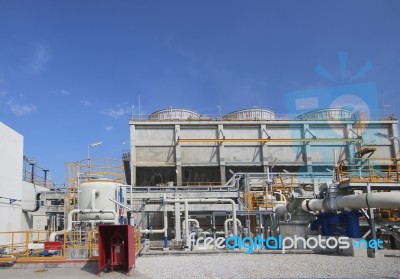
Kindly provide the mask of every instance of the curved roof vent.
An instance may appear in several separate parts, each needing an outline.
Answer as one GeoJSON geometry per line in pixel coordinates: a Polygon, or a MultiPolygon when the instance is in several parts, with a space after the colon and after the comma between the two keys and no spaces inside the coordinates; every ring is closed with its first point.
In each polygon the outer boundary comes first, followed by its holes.
{"type": "Polygon", "coordinates": [[[295,116],[295,120],[348,120],[353,118],[353,116],[350,110],[342,108],[329,108],[325,109],[322,109],[308,112],[303,114],[296,117],[295,116]]]}
{"type": "Polygon", "coordinates": [[[275,113],[272,111],[267,109],[254,107],[255,108],[243,109],[235,111],[234,111],[225,115],[222,119],[225,120],[274,120],[275,118],[275,113]]]}
{"type": "Polygon", "coordinates": [[[200,116],[200,114],[192,110],[181,108],[174,108],[170,108],[162,109],[152,113],[149,117],[148,119],[151,120],[183,120],[198,119],[200,116]]]}

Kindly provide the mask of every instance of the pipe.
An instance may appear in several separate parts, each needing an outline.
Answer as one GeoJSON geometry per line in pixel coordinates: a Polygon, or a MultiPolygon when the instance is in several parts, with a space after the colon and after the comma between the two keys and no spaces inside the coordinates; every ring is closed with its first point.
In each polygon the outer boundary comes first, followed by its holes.
{"type": "MultiPolygon", "coordinates": [[[[195,227],[196,228],[200,228],[199,223],[199,221],[195,219],[188,219],[188,222],[192,222],[196,224],[195,227]]],[[[185,225],[185,221],[182,221],[182,227],[184,231],[186,229],[185,225]]]]}
{"type": "MultiPolygon", "coordinates": [[[[232,206],[232,211],[233,231],[234,235],[237,235],[237,224],[236,207],[236,203],[231,199],[169,199],[171,200],[166,199],[165,202],[168,203],[180,203],[184,202],[185,225],[186,228],[190,227],[189,226],[188,221],[189,217],[188,210],[188,203],[230,203],[232,206]]],[[[190,250],[191,244],[189,230],[185,230],[185,240],[186,245],[190,250]]]]}
{"type": "Polygon", "coordinates": [[[190,239],[188,241],[188,237],[190,237],[190,233],[189,224],[190,222],[194,222],[196,225],[196,229],[200,228],[198,220],[194,219],[188,219],[188,215],[186,215],[186,212],[188,208],[188,206],[189,205],[185,204],[185,220],[182,221],[182,229],[183,229],[185,233],[185,237],[188,248],[190,249],[191,244],[190,239]]]}
{"type": "MultiPolygon", "coordinates": [[[[120,216],[119,218],[119,222],[122,226],[124,224],[123,211],[123,207],[120,206],[119,208],[119,212],[120,216]]],[[[123,203],[123,192],[122,187],[120,187],[119,192],[119,199],[120,203],[123,203]]]]}
{"type": "Polygon", "coordinates": [[[108,199],[121,207],[126,209],[130,211],[134,211],[134,209],[117,201],[114,199],[110,198],[108,199]]]}
{"type": "MultiPolygon", "coordinates": [[[[225,236],[228,237],[228,223],[233,221],[233,219],[231,218],[229,218],[224,221],[224,226],[225,236]]],[[[240,219],[237,219],[236,221],[239,226],[242,226],[240,219]]]]}
{"type": "Polygon", "coordinates": [[[167,211],[166,194],[164,194],[163,201],[164,223],[164,227],[161,229],[154,230],[150,229],[151,230],[147,229],[141,230],[139,231],[144,234],[151,233],[149,234],[160,233],[164,233],[164,237],[168,236],[167,235],[168,225],[167,211]]]}
{"type": "Polygon", "coordinates": [[[100,191],[97,189],[92,189],[91,196],[91,209],[94,210],[96,209],[95,203],[96,195],[99,194],[100,191]]]}
{"type": "Polygon", "coordinates": [[[306,211],[326,211],[339,210],[346,209],[344,210],[367,208],[395,208],[400,207],[400,192],[379,192],[377,193],[370,193],[356,194],[343,196],[339,196],[335,198],[317,199],[305,200],[302,204],[302,208],[306,211]]]}
{"type": "Polygon", "coordinates": [[[56,236],[60,235],[64,235],[65,231],[65,230],[61,231],[52,232],[49,237],[49,241],[55,241],[56,237],[56,236]]]}
{"type": "MultiPolygon", "coordinates": [[[[176,199],[166,200],[167,203],[180,203],[184,202],[185,204],[190,203],[230,203],[232,206],[232,218],[234,223],[233,227],[235,236],[237,233],[237,226],[236,222],[237,218],[236,213],[236,203],[231,199],[210,198],[209,198],[205,198],[201,199],[176,199]]],[[[188,224],[186,224],[186,227],[188,227],[188,224]]]]}
{"type": "Polygon", "coordinates": [[[118,216],[116,212],[112,210],[102,210],[82,209],[84,210],[78,209],[74,209],[73,211],[72,209],[68,215],[67,224],[67,230],[59,231],[54,232],[50,234],[49,239],[49,241],[55,241],[56,236],[60,235],[64,235],[65,232],[70,232],[72,229],[72,225],[74,221],[72,221],[72,216],[79,213],[83,214],[94,213],[102,213],[100,214],[107,213],[112,213],[114,216],[114,220],[96,220],[96,222],[118,224],[118,216]]]}
{"type": "MultiPolygon", "coordinates": [[[[232,206],[232,211],[233,231],[234,235],[237,235],[237,226],[236,207],[236,203],[231,199],[167,199],[165,193],[163,198],[164,208],[164,229],[155,230],[143,229],[139,231],[144,234],[149,233],[151,234],[156,233],[164,233],[164,238],[167,238],[168,221],[167,216],[167,203],[184,203],[185,224],[185,228],[189,228],[188,219],[189,221],[188,207],[188,203],[230,203],[232,206]]],[[[190,239],[189,230],[185,230],[185,236],[186,244],[190,249],[190,239]]]]}
{"type": "Polygon", "coordinates": [[[181,232],[180,215],[180,205],[179,203],[175,203],[175,241],[177,241],[177,242],[182,240],[181,236],[181,232]]]}
{"type": "Polygon", "coordinates": [[[69,212],[67,222],[67,231],[71,231],[72,229],[72,216],[79,213],[82,214],[99,213],[101,214],[106,213],[110,213],[114,215],[114,224],[118,225],[118,214],[113,210],[104,210],[94,209],[96,210],[88,209],[74,209],[69,212]]]}
{"type": "MultiPolygon", "coordinates": [[[[185,190],[186,191],[190,189],[195,190],[204,189],[208,189],[213,187],[221,189],[226,188],[230,191],[237,191],[239,188],[239,182],[243,173],[237,173],[229,179],[224,185],[216,186],[198,186],[186,187],[188,186],[182,187],[175,186],[173,187],[176,191],[176,189],[180,188],[185,190]]],[[[173,188],[169,186],[158,186],[156,187],[134,187],[136,191],[141,188],[145,188],[149,189],[151,188],[155,188],[158,190],[156,191],[169,189],[173,188]]],[[[131,205],[132,205],[133,199],[133,194],[132,196],[133,189],[132,185],[120,185],[117,187],[129,187],[131,192],[131,196],[130,197],[131,201],[131,205]]]]}
{"type": "Polygon", "coordinates": [[[37,193],[36,191],[36,201],[35,199],[36,204],[35,208],[32,210],[22,209],[22,212],[26,213],[31,212],[37,212],[40,208],[40,199],[41,193],[37,193]]]}
{"type": "Polygon", "coordinates": [[[282,191],[278,191],[280,192],[274,192],[274,194],[278,194],[281,198],[281,201],[275,201],[275,203],[279,203],[284,204],[282,203],[286,204],[287,203],[287,199],[286,199],[285,195],[282,194],[282,191]]]}
{"type": "MultiPolygon", "coordinates": [[[[184,223],[185,221],[185,227],[188,228],[189,228],[189,223],[188,221],[189,217],[188,212],[188,201],[185,200],[184,203],[184,214],[185,218],[184,223]]],[[[186,229],[185,232],[185,244],[190,250],[191,244],[189,230],[190,229],[186,229]]]]}

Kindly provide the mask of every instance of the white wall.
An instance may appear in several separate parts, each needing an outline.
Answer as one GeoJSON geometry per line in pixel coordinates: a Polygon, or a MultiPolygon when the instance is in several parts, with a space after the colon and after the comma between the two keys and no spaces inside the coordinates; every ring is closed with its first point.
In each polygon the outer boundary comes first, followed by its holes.
{"type": "MultiPolygon", "coordinates": [[[[23,156],[23,136],[13,130],[0,122],[0,197],[10,198],[18,200],[22,199],[22,178],[23,156]]],[[[0,232],[9,231],[17,231],[21,229],[22,212],[20,202],[18,201],[11,204],[8,199],[1,198],[0,201],[0,232]]],[[[2,233],[0,236],[0,243],[8,240],[2,233]]]]}
{"type": "Polygon", "coordinates": [[[36,205],[37,205],[36,199],[37,193],[47,191],[49,191],[49,189],[38,185],[34,186],[35,185],[29,182],[23,181],[22,182],[22,193],[21,210],[28,211],[28,212],[22,212],[20,230],[29,230],[34,229],[33,226],[33,212],[29,212],[31,211],[36,209],[36,205]]]}

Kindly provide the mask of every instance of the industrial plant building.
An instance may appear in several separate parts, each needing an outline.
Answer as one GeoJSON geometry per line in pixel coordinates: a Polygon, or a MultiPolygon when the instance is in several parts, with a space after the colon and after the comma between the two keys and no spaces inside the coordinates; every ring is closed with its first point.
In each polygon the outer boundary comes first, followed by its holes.
{"type": "MultiPolygon", "coordinates": [[[[103,267],[108,261],[103,248],[111,249],[121,257],[120,251],[137,254],[151,250],[166,251],[227,250],[231,242],[217,242],[234,236],[242,239],[300,237],[308,240],[317,235],[333,242],[343,236],[349,241],[382,241],[384,248],[398,249],[400,241],[399,225],[400,187],[398,120],[393,116],[376,117],[339,107],[315,110],[296,115],[277,115],[272,110],[261,108],[244,109],[217,116],[203,115],[193,110],[170,107],[147,115],[135,115],[129,120],[130,138],[130,150],[120,160],[89,158],[67,164],[66,190],[62,192],[48,185],[47,170],[38,169],[36,163],[22,156],[22,136],[5,126],[0,126],[2,135],[0,148],[13,151],[10,158],[1,157],[0,193],[3,221],[3,236],[0,240],[0,253],[10,259],[21,257],[33,259],[49,253],[53,259],[99,259],[103,267]],[[23,246],[15,245],[14,237],[17,230],[26,230],[23,246]],[[123,233],[119,231],[123,225],[134,226],[134,241],[130,237],[131,227],[123,233]],[[44,179],[35,178],[39,171],[43,173],[44,179]],[[13,185],[15,193],[9,192],[9,185],[13,185]],[[107,233],[102,236],[101,231],[105,226],[107,233]],[[11,213],[21,218],[10,218],[11,213]],[[35,234],[38,229],[45,232],[35,234]]],[[[350,245],[347,249],[332,248],[330,252],[355,256],[375,256],[379,252],[377,247],[360,250],[350,245]]],[[[311,249],[305,244],[290,249],[311,249]]],[[[111,259],[111,268],[122,264],[111,259]]]]}
{"type": "Polygon", "coordinates": [[[335,152],[337,161],[349,158],[360,158],[366,155],[370,158],[394,158],[398,154],[399,146],[397,142],[381,135],[394,136],[398,134],[398,120],[389,118],[356,119],[354,114],[344,108],[332,108],[309,112],[291,119],[286,116],[277,116],[271,110],[256,108],[239,110],[218,118],[203,116],[193,110],[168,108],[153,113],[145,119],[131,119],[130,124],[130,167],[131,171],[129,184],[136,186],[148,186],[173,184],[179,186],[205,183],[209,185],[225,183],[232,176],[232,172],[266,172],[269,166],[275,172],[290,172],[314,174],[328,173],[327,169],[332,168],[335,152]]]}

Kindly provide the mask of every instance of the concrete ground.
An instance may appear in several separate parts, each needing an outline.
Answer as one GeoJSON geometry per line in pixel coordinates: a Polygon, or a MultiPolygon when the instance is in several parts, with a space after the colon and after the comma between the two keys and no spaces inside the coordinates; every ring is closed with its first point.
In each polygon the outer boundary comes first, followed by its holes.
{"type": "MultiPolygon", "coordinates": [[[[37,278],[44,279],[67,278],[75,279],[88,278],[97,278],[97,266],[91,266],[93,267],[77,268],[70,267],[68,268],[63,267],[61,268],[20,268],[4,269],[0,269],[0,278],[33,279],[37,278]]],[[[116,271],[112,272],[107,272],[109,273],[102,272],[100,276],[102,278],[125,278],[128,276],[126,274],[120,271],[116,271]]],[[[144,275],[135,269],[132,269],[129,277],[141,279],[148,279],[151,278],[144,275]]]]}
{"type": "MultiPolygon", "coordinates": [[[[142,279],[153,278],[188,278],[192,279],[199,278],[211,278],[215,279],[222,278],[386,278],[400,278],[400,251],[389,251],[376,258],[348,257],[343,256],[303,253],[305,254],[286,254],[270,253],[258,254],[232,253],[202,253],[198,254],[170,253],[154,253],[140,257],[136,261],[136,268],[132,269],[129,277],[142,279]]],[[[45,265],[15,265],[11,268],[5,269],[0,269],[0,278],[38,278],[43,279],[66,278],[97,278],[97,262],[90,263],[67,267],[59,265],[58,267],[49,267],[45,265]]],[[[127,278],[126,274],[120,271],[101,272],[101,278],[127,278]]]]}

